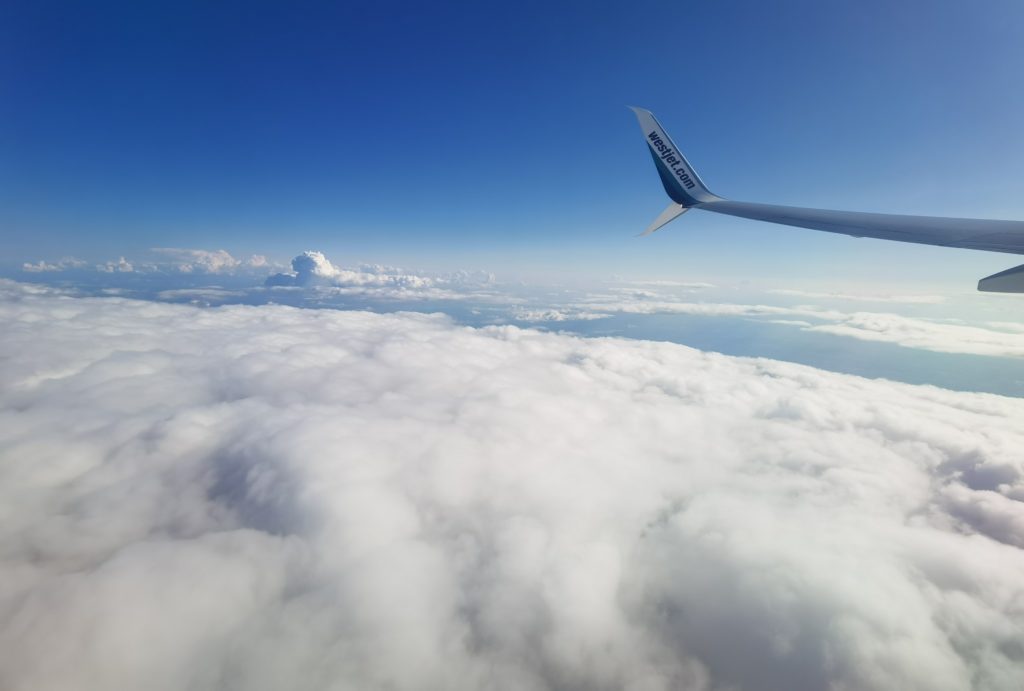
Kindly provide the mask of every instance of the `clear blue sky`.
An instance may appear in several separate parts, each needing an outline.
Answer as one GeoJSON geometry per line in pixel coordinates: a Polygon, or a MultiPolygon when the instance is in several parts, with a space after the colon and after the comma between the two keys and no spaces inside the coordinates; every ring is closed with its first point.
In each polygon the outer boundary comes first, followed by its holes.
{"type": "Polygon", "coordinates": [[[940,276],[960,281],[1012,266],[1015,257],[851,239],[695,213],[650,239],[633,238],[666,204],[627,103],[652,108],[714,191],[739,199],[861,210],[1024,219],[1024,3],[1012,0],[972,4],[929,0],[850,2],[776,2],[491,3],[7,2],[0,12],[0,248],[11,262],[72,254],[95,260],[161,246],[216,248],[288,257],[306,248],[320,249],[336,257],[440,268],[712,276],[716,274],[826,277],[843,266],[864,282],[905,269],[913,277],[940,276]]]}

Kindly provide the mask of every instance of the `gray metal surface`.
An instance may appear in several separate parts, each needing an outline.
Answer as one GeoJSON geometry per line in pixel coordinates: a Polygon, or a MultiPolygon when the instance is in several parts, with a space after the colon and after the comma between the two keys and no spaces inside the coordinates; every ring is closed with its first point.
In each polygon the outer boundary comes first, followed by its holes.
{"type": "Polygon", "coordinates": [[[693,208],[745,218],[860,237],[865,237],[933,245],[1019,254],[1024,254],[1024,221],[950,218],[826,210],[724,200],[695,204],[693,208]]]}

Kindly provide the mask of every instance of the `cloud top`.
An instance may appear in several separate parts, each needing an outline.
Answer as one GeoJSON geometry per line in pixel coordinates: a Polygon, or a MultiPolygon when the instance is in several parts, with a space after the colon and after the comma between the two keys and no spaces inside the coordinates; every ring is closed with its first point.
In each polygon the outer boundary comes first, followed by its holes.
{"type": "MultiPolygon", "coordinates": [[[[853,312],[803,305],[793,307],[759,304],[697,302],[666,298],[657,294],[630,292],[614,296],[598,295],[558,310],[556,314],[643,314],[679,314],[705,316],[740,316],[768,319],[812,332],[828,333],[868,341],[876,341],[936,352],[970,354],[1003,357],[1024,357],[1024,330],[1019,323],[1005,322],[971,325],[949,320],[936,320],[882,312],[853,312]]],[[[524,321],[552,321],[550,313],[536,311],[522,312],[524,321]]]]}
{"type": "Polygon", "coordinates": [[[252,255],[247,259],[237,258],[224,249],[213,250],[182,248],[151,248],[143,259],[129,259],[123,256],[91,266],[86,261],[72,257],[65,257],[56,261],[24,262],[21,267],[23,272],[36,274],[95,269],[98,273],[192,274],[229,275],[246,272],[265,272],[275,267],[262,255],[252,255]]]}
{"type": "Polygon", "coordinates": [[[214,274],[223,273],[232,273],[242,270],[262,269],[269,266],[267,259],[262,255],[253,255],[246,259],[238,259],[225,250],[212,250],[177,248],[155,248],[151,251],[160,255],[171,268],[183,273],[190,273],[197,272],[214,274]]]}
{"type": "Polygon", "coordinates": [[[12,689],[112,688],[277,689],[565,688],[612,689],[1019,689],[1024,683],[1024,562],[1021,502],[1024,498],[1024,401],[868,380],[777,362],[721,356],[666,343],[581,338],[506,327],[468,329],[436,315],[301,310],[274,306],[205,309],[118,299],[70,298],[4,285],[0,308],[0,459],[0,686],[12,689]]]}
{"type": "Polygon", "coordinates": [[[292,271],[270,275],[265,282],[266,287],[312,287],[329,288],[340,294],[396,299],[463,299],[475,293],[474,297],[480,297],[479,290],[488,286],[494,282],[494,276],[484,272],[459,272],[448,274],[431,275],[407,271],[400,268],[380,265],[362,265],[354,269],[347,269],[336,266],[320,251],[307,251],[291,259],[292,271]]]}

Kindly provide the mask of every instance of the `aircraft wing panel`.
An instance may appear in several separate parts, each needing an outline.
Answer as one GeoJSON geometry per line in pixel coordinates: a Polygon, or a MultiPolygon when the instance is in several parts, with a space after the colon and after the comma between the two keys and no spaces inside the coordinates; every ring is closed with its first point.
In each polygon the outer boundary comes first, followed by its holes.
{"type": "MultiPolygon", "coordinates": [[[[732,201],[711,193],[675,143],[649,110],[633,108],[665,190],[673,202],[642,235],[647,235],[692,208],[755,220],[848,235],[947,247],[982,250],[1024,255],[1024,221],[933,217],[826,210],[746,202],[732,201]]],[[[1024,265],[984,278],[979,284],[979,289],[987,291],[1024,293],[1024,265]]]]}
{"type": "Polygon", "coordinates": [[[695,208],[740,217],[848,235],[950,247],[978,249],[1018,254],[1024,254],[1024,222],[1008,220],[966,219],[826,210],[724,200],[716,200],[696,205],[695,208]]]}

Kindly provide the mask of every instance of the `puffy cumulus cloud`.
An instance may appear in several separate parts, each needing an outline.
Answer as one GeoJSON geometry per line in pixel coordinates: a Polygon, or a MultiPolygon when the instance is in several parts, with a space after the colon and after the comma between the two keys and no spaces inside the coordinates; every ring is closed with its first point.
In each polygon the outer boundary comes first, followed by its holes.
{"type": "Polygon", "coordinates": [[[326,257],[323,253],[316,251],[307,251],[293,258],[291,263],[293,271],[289,273],[279,273],[269,277],[266,281],[267,285],[309,285],[319,281],[324,282],[329,282],[336,278],[340,272],[326,257]]]}
{"type": "MultiPolygon", "coordinates": [[[[210,274],[233,274],[250,271],[264,274],[276,267],[264,256],[255,254],[246,259],[238,259],[224,249],[214,250],[179,248],[153,248],[141,258],[129,259],[123,256],[117,259],[94,265],[96,270],[103,273],[159,273],[210,274]]],[[[53,262],[42,260],[36,263],[25,262],[22,266],[22,271],[31,273],[58,272],[87,267],[87,262],[73,257],[66,257],[53,262]]]]}
{"type": "Polygon", "coordinates": [[[177,248],[155,248],[151,251],[161,256],[165,260],[157,264],[157,268],[170,269],[185,273],[201,272],[206,273],[231,273],[247,269],[261,269],[270,266],[264,255],[253,255],[244,260],[236,258],[224,249],[212,250],[177,248]]]}
{"type": "Polygon", "coordinates": [[[5,284],[0,310],[0,572],[0,687],[7,689],[681,689],[1018,689],[1024,686],[1024,523],[1024,401],[844,376],[781,362],[727,357],[666,343],[582,338],[507,327],[466,328],[437,315],[301,310],[278,306],[202,308],[107,298],[62,298],[5,284]]]}
{"type": "Polygon", "coordinates": [[[135,267],[132,262],[128,261],[125,257],[121,256],[117,261],[110,261],[96,265],[97,271],[108,273],[130,273],[135,271],[135,267]]]}
{"type": "Polygon", "coordinates": [[[57,272],[84,267],[88,263],[83,260],[72,257],[65,257],[53,262],[47,262],[41,259],[36,263],[26,262],[22,264],[22,271],[30,273],[57,272]]]}
{"type": "Polygon", "coordinates": [[[364,264],[355,269],[347,269],[336,266],[320,251],[307,251],[292,259],[292,271],[269,276],[264,284],[268,287],[308,287],[327,288],[340,295],[356,295],[374,298],[397,299],[462,299],[470,296],[480,298],[486,296],[481,291],[494,283],[494,275],[484,272],[459,272],[437,275],[431,275],[409,272],[397,267],[364,264]]]}

